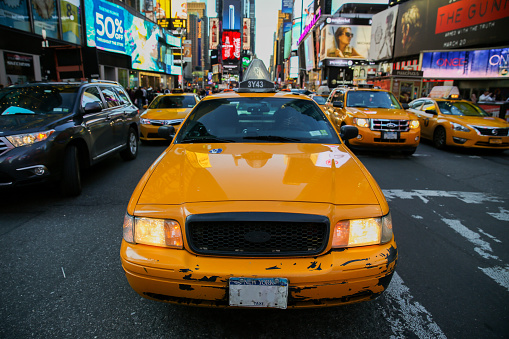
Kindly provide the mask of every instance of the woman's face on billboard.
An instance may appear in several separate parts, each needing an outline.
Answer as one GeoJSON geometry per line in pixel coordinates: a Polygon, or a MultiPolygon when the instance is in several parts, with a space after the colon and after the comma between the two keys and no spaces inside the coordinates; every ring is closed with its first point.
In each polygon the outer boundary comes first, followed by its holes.
{"type": "Polygon", "coordinates": [[[339,42],[343,45],[349,45],[353,36],[353,35],[350,28],[346,28],[338,38],[339,42]]]}

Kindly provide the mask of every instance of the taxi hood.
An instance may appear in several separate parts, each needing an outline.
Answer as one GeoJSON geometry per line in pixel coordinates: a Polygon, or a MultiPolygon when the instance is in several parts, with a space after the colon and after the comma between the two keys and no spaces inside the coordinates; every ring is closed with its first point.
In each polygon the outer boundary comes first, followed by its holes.
{"type": "Polygon", "coordinates": [[[374,108],[356,108],[348,107],[348,111],[355,117],[359,118],[382,119],[400,119],[404,120],[417,119],[414,114],[407,111],[403,109],[396,109],[374,108]]]}
{"type": "Polygon", "coordinates": [[[490,117],[468,116],[456,116],[448,115],[449,119],[453,122],[471,125],[474,126],[482,126],[500,128],[506,128],[509,126],[505,120],[495,117],[490,117]]]}
{"type": "Polygon", "coordinates": [[[188,115],[192,108],[174,108],[170,109],[150,109],[143,113],[140,117],[147,119],[165,120],[176,119],[184,119],[188,115]]]}
{"type": "Polygon", "coordinates": [[[136,190],[133,199],[137,199],[137,204],[180,204],[196,202],[239,201],[272,201],[309,202],[338,204],[379,204],[377,196],[378,188],[365,168],[340,145],[302,144],[244,144],[226,143],[224,144],[179,144],[171,146],[156,160],[136,190]]]}

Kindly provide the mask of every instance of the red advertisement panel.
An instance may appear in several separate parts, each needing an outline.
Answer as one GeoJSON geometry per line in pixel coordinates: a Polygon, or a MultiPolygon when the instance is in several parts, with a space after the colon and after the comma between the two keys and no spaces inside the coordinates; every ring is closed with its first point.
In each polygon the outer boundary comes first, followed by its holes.
{"type": "Polygon", "coordinates": [[[223,61],[236,61],[240,60],[241,48],[241,35],[240,31],[223,31],[222,40],[222,57],[223,61]]]}

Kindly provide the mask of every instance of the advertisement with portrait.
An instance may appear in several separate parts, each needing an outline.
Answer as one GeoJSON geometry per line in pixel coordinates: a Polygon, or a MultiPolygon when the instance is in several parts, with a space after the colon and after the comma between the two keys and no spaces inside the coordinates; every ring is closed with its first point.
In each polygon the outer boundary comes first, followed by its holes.
{"type": "Polygon", "coordinates": [[[71,43],[80,44],[81,42],[80,36],[81,26],[81,19],[80,0],[60,0],[61,16],[63,40],[71,43]]]}
{"type": "Polygon", "coordinates": [[[417,54],[424,50],[437,50],[467,47],[479,44],[492,44],[503,43],[507,41],[505,31],[509,25],[509,6],[504,2],[493,0],[488,1],[466,0],[452,2],[448,0],[414,0],[399,5],[394,56],[396,57],[417,54]]]}
{"type": "Polygon", "coordinates": [[[171,0],[171,15],[170,17],[174,19],[188,19],[187,6],[187,0],[171,0]]]}
{"type": "Polygon", "coordinates": [[[163,46],[159,46],[159,37],[160,31],[157,25],[137,17],[133,17],[133,19],[130,34],[127,35],[127,44],[129,53],[131,56],[133,69],[150,71],[165,72],[167,68],[160,61],[160,50],[163,46]]]}
{"type": "Polygon", "coordinates": [[[314,16],[314,0],[303,0],[302,6],[302,17],[303,27],[305,27],[310,23],[314,16]]]}
{"type": "Polygon", "coordinates": [[[369,60],[380,60],[392,58],[394,45],[395,33],[395,27],[398,11],[398,6],[394,6],[374,15],[372,19],[371,42],[369,53],[369,60]]]}
{"type": "Polygon", "coordinates": [[[46,32],[46,37],[59,39],[58,27],[58,23],[57,6],[56,0],[32,0],[32,12],[34,27],[34,32],[37,34],[42,34],[43,28],[46,32]]]}
{"type": "Polygon", "coordinates": [[[213,50],[218,48],[219,42],[219,19],[217,18],[210,18],[209,21],[209,27],[210,31],[209,34],[210,38],[209,49],[213,50]]]}
{"type": "Polygon", "coordinates": [[[241,0],[223,0],[223,30],[241,30],[241,0]]]}
{"type": "Polygon", "coordinates": [[[223,31],[222,40],[222,57],[223,63],[237,63],[240,59],[240,55],[241,51],[240,46],[241,45],[240,40],[241,40],[239,31],[223,31]]]}
{"type": "Polygon", "coordinates": [[[0,25],[6,26],[8,27],[26,31],[30,31],[30,27],[28,7],[28,0],[16,0],[14,1],[0,1],[0,25]]]}
{"type": "Polygon", "coordinates": [[[509,80],[509,48],[499,48],[495,49],[469,50],[422,52],[422,69],[424,78],[451,79],[460,79],[464,78],[473,79],[475,78],[480,79],[489,78],[502,79],[504,78],[509,80]]]}
{"type": "Polygon", "coordinates": [[[155,15],[156,7],[156,1],[154,0],[139,0],[139,4],[140,12],[146,16],[149,20],[155,21],[156,19],[155,15]]]}
{"type": "Polygon", "coordinates": [[[251,19],[249,18],[243,18],[242,38],[242,49],[245,50],[250,50],[251,48],[251,19]]]}
{"type": "Polygon", "coordinates": [[[320,60],[327,58],[360,59],[367,59],[370,44],[371,32],[371,26],[354,26],[332,25],[326,25],[321,32],[320,47],[321,45],[320,56],[320,60]]]}
{"type": "Polygon", "coordinates": [[[303,45],[304,43],[304,45],[305,67],[307,71],[314,70],[312,69],[316,68],[315,61],[315,53],[314,48],[313,35],[311,35],[305,39],[303,45]]]}
{"type": "Polygon", "coordinates": [[[184,40],[183,45],[183,54],[184,52],[183,58],[184,62],[192,62],[192,40],[184,40]]]}

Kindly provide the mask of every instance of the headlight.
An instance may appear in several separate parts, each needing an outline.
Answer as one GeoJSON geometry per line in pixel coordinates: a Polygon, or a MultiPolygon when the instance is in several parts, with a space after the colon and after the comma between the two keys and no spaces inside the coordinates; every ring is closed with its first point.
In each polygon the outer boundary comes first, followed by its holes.
{"type": "Polygon", "coordinates": [[[418,120],[411,120],[410,123],[410,127],[411,129],[415,129],[419,128],[419,124],[420,125],[418,120]]]}
{"type": "Polygon", "coordinates": [[[165,125],[175,125],[180,124],[182,123],[184,119],[175,119],[173,120],[168,120],[164,121],[165,123],[165,125]]]}
{"type": "Polygon", "coordinates": [[[151,123],[150,119],[140,118],[140,122],[141,124],[150,125],[151,123]]]}
{"type": "Polygon", "coordinates": [[[166,247],[179,248],[183,248],[183,241],[181,229],[179,224],[177,221],[168,219],[159,219],[140,217],[134,217],[126,213],[123,226],[123,237],[126,242],[166,247]]]}
{"type": "Polygon", "coordinates": [[[369,127],[369,119],[359,118],[354,118],[353,121],[353,123],[357,125],[359,127],[365,127],[365,128],[369,127]]]}
{"type": "Polygon", "coordinates": [[[18,147],[34,144],[34,143],[46,140],[47,138],[55,132],[55,130],[48,130],[48,131],[33,133],[15,135],[6,137],[13,146],[18,147]]]}
{"type": "Polygon", "coordinates": [[[362,246],[387,243],[392,239],[392,219],[390,213],[383,217],[379,218],[356,219],[339,221],[335,226],[333,235],[332,246],[333,248],[362,246]]]}
{"type": "Polygon", "coordinates": [[[470,132],[470,129],[462,125],[457,123],[451,122],[451,126],[453,130],[465,132],[470,132]]]}

